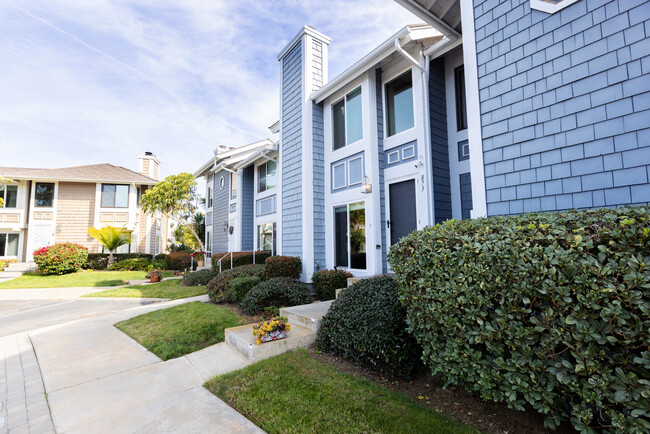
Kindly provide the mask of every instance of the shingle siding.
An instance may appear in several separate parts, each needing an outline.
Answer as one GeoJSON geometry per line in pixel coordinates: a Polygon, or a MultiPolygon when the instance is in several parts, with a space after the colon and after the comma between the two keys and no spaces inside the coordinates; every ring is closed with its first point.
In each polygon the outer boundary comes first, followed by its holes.
{"type": "Polygon", "coordinates": [[[212,253],[229,252],[227,229],[223,229],[228,221],[229,211],[228,213],[229,205],[230,179],[229,172],[223,170],[216,173],[213,179],[213,210],[212,221],[213,227],[212,234],[213,240],[212,253]],[[220,188],[220,180],[223,176],[224,182],[224,189],[220,188]]]}
{"type": "Polygon", "coordinates": [[[242,170],[242,185],[241,198],[239,202],[241,207],[241,251],[249,251],[254,249],[254,237],[257,233],[257,229],[254,225],[254,172],[255,170],[253,165],[250,165],[242,170]]]}
{"type": "Polygon", "coordinates": [[[551,211],[569,208],[586,208],[648,202],[648,174],[650,163],[650,3],[594,0],[581,0],[553,14],[531,10],[529,0],[475,0],[476,42],[488,214],[514,214],[538,209],[551,211]]]}
{"type": "Polygon", "coordinates": [[[429,90],[429,103],[430,119],[433,178],[434,213],[435,223],[439,223],[452,218],[449,156],[447,134],[447,120],[444,67],[444,57],[430,61],[429,90]]]}
{"type": "Polygon", "coordinates": [[[314,182],[313,197],[314,205],[313,203],[314,222],[313,226],[314,240],[314,269],[318,270],[326,267],[325,243],[325,199],[324,146],[324,125],[323,108],[321,104],[314,103],[312,111],[313,147],[313,172],[314,182]]]}
{"type": "Polygon", "coordinates": [[[302,179],[302,103],[301,99],[302,91],[302,39],[282,60],[282,129],[281,133],[282,167],[282,249],[283,255],[296,256],[302,257],[302,191],[301,187],[302,179]]]}
{"type": "Polygon", "coordinates": [[[388,250],[386,232],[386,199],[384,179],[384,172],[386,165],[386,156],[384,152],[383,139],[384,126],[382,80],[382,69],[375,69],[376,79],[376,91],[377,113],[377,130],[378,144],[379,190],[380,188],[381,230],[382,260],[382,273],[387,273],[388,269],[387,256],[388,250]]]}

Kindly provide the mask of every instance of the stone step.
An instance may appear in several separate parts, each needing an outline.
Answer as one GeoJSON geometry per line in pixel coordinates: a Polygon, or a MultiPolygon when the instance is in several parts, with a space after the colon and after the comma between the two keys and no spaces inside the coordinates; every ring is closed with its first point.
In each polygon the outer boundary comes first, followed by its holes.
{"type": "Polygon", "coordinates": [[[331,299],[330,301],[311,303],[312,304],[281,308],[280,311],[280,315],[286,317],[290,325],[296,325],[317,332],[319,328],[323,318],[327,313],[332,303],[331,299]]]}
{"type": "Polygon", "coordinates": [[[16,272],[23,272],[34,271],[38,268],[36,264],[34,263],[10,263],[5,269],[5,271],[16,272]]]}
{"type": "Polygon", "coordinates": [[[306,347],[315,342],[317,332],[291,323],[291,330],[287,333],[287,338],[258,345],[255,342],[255,338],[252,333],[254,324],[250,324],[242,326],[231,328],[225,330],[225,342],[233,348],[240,352],[245,357],[252,362],[256,362],[271,357],[302,347],[306,347]]]}

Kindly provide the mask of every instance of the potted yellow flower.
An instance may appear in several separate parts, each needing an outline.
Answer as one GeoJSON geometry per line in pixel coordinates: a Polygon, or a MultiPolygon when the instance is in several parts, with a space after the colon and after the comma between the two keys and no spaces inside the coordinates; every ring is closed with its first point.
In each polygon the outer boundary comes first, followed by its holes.
{"type": "Polygon", "coordinates": [[[290,331],[291,327],[286,317],[274,317],[269,320],[255,325],[252,332],[256,339],[256,344],[259,345],[262,343],[282,339],[287,337],[287,332],[290,331]]]}

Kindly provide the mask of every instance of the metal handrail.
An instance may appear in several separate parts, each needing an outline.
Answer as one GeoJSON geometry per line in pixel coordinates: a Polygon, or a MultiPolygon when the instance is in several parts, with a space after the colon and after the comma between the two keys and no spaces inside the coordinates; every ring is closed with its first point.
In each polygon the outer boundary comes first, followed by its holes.
{"type": "Polygon", "coordinates": [[[233,267],[233,261],[232,252],[229,252],[225,254],[225,255],[218,259],[219,271],[220,274],[222,270],[222,260],[226,258],[226,257],[230,255],[231,265],[231,270],[233,267]]]}

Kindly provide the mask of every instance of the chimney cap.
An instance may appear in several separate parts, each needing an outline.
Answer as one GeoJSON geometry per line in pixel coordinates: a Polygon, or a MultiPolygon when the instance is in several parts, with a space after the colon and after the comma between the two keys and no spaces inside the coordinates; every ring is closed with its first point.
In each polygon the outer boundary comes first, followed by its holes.
{"type": "Polygon", "coordinates": [[[145,154],[145,156],[153,156],[154,154],[152,152],[146,151],[145,154]]]}

